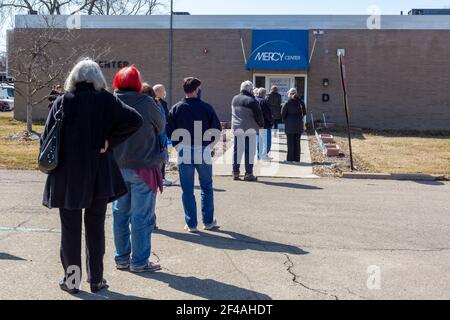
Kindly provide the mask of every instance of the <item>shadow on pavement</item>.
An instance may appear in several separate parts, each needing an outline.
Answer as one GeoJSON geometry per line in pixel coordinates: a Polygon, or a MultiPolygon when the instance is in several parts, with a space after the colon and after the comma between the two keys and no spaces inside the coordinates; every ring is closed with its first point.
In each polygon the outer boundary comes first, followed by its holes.
{"type": "Polygon", "coordinates": [[[139,297],[131,295],[126,295],[116,292],[111,291],[108,289],[109,290],[105,290],[98,292],[100,293],[95,294],[85,291],[80,291],[79,294],[73,296],[82,300],[153,300],[147,298],[139,297]]]}
{"type": "Polygon", "coordinates": [[[264,181],[258,181],[257,183],[263,184],[271,186],[282,187],[295,189],[312,190],[323,190],[323,188],[314,186],[300,184],[294,183],[284,182],[264,181]]]}
{"type": "Polygon", "coordinates": [[[310,167],[311,165],[310,163],[302,162],[296,162],[284,161],[280,161],[280,164],[289,165],[289,166],[304,167],[310,167]]]}
{"type": "MultiPolygon", "coordinates": [[[[216,188],[214,186],[213,191],[216,192],[225,192],[228,190],[216,188]]],[[[196,190],[200,190],[200,186],[195,186],[194,189],[196,190]]]]}
{"type": "Polygon", "coordinates": [[[212,279],[201,279],[187,275],[187,277],[160,272],[151,273],[134,274],[149,279],[160,281],[168,284],[170,288],[193,295],[197,297],[213,300],[271,300],[270,296],[255,291],[220,282],[212,279]]]}
{"type": "Polygon", "coordinates": [[[413,181],[419,184],[425,185],[436,186],[444,186],[445,184],[444,182],[440,181],[424,181],[416,180],[418,181],[413,181]]]}
{"type": "Polygon", "coordinates": [[[0,260],[4,260],[21,261],[27,261],[26,259],[12,255],[6,253],[0,252],[0,260]]]}
{"type": "Polygon", "coordinates": [[[310,253],[295,246],[283,244],[275,242],[261,240],[231,231],[226,231],[218,229],[213,230],[214,233],[209,233],[201,232],[197,234],[182,233],[159,229],[154,232],[178,240],[226,250],[251,250],[269,252],[285,253],[297,255],[302,255],[310,253]],[[230,238],[217,235],[217,234],[228,235],[230,238]]]}

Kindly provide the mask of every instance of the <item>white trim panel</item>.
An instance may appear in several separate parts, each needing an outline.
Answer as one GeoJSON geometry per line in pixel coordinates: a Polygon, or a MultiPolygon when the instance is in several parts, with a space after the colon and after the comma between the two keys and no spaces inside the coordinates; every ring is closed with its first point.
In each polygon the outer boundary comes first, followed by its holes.
{"type": "MultiPolygon", "coordinates": [[[[362,29],[367,30],[367,21],[369,17],[364,15],[284,15],[280,16],[258,15],[199,15],[183,16],[174,16],[174,29],[286,29],[299,30],[322,29],[362,29]]],[[[81,29],[169,29],[169,15],[137,16],[95,16],[81,15],[81,29]]],[[[381,29],[414,30],[450,30],[450,15],[432,15],[414,16],[386,15],[381,17],[381,29]]],[[[15,15],[15,28],[41,28],[46,26],[44,16],[30,15],[15,15]]],[[[68,16],[52,16],[55,21],[55,27],[66,28],[68,16]]]]}

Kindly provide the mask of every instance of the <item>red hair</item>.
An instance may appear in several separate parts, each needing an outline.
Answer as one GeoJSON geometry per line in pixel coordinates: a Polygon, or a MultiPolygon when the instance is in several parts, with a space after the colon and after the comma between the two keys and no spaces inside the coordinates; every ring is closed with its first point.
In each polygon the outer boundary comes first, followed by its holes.
{"type": "Polygon", "coordinates": [[[140,73],[137,68],[133,66],[128,66],[130,67],[125,67],[119,70],[116,74],[114,78],[113,85],[114,90],[124,90],[135,91],[140,93],[142,90],[142,82],[141,78],[140,73]]]}

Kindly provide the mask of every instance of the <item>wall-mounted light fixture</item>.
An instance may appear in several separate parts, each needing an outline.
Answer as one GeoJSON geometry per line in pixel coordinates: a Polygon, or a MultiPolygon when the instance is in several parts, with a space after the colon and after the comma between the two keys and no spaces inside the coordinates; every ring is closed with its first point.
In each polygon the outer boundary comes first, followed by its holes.
{"type": "Polygon", "coordinates": [[[337,49],[337,54],[338,58],[340,56],[345,56],[346,52],[346,50],[344,49],[337,49]]]}
{"type": "Polygon", "coordinates": [[[328,87],[330,83],[329,84],[329,79],[328,78],[324,78],[323,81],[323,85],[324,87],[328,87]]]}

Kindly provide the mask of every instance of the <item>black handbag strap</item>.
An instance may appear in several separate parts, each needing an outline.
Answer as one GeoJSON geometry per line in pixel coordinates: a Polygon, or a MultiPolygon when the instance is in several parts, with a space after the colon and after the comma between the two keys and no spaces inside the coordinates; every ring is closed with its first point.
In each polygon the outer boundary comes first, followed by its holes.
{"type": "Polygon", "coordinates": [[[64,104],[64,99],[65,95],[63,95],[61,100],[61,104],[58,110],[57,111],[54,115],[54,119],[57,121],[62,121],[64,116],[64,108],[63,110],[64,104]]]}

